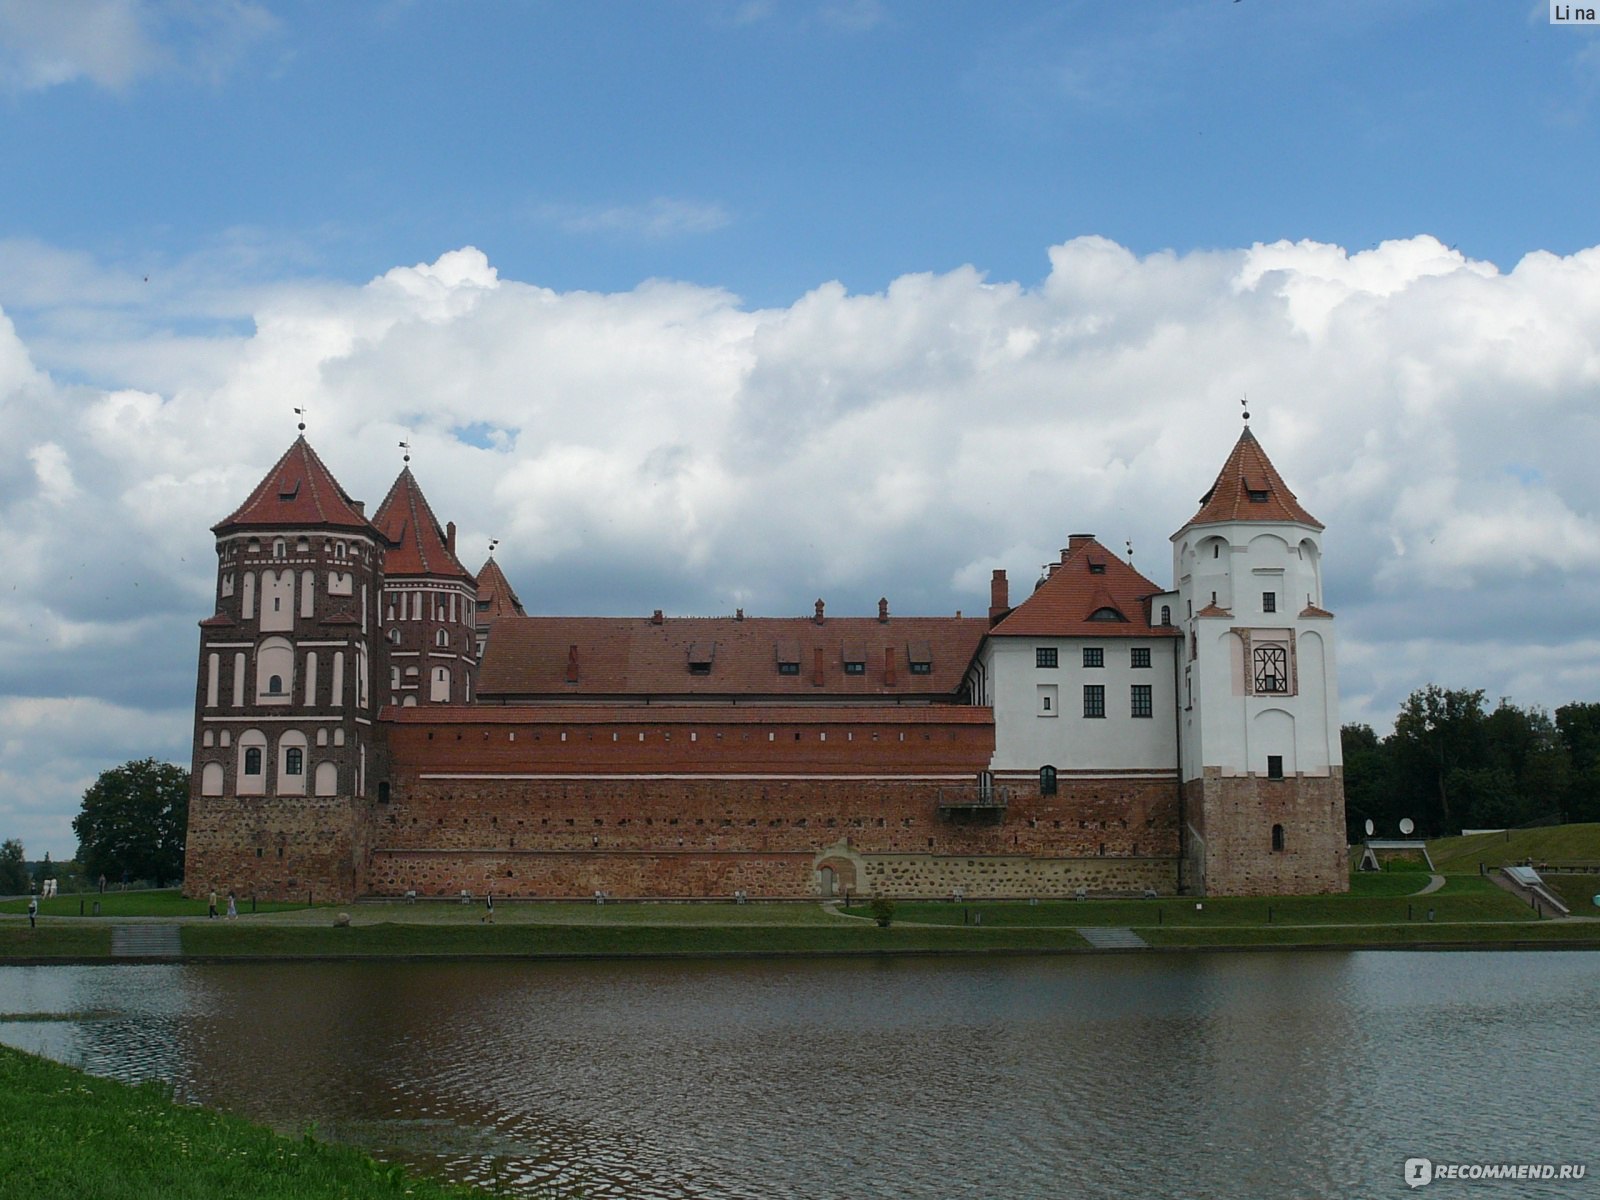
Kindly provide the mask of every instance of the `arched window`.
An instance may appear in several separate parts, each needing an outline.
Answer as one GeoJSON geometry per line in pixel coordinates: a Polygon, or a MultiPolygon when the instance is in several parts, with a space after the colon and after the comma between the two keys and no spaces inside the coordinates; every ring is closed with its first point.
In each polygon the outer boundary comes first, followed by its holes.
{"type": "Polygon", "coordinates": [[[1171,609],[1169,605],[1163,605],[1161,609],[1161,625],[1166,626],[1171,625],[1171,609]]]}
{"type": "Polygon", "coordinates": [[[304,774],[304,750],[298,747],[289,747],[285,753],[285,775],[298,776],[304,774]]]}
{"type": "Polygon", "coordinates": [[[398,645],[401,640],[401,634],[398,628],[391,627],[387,632],[387,636],[390,643],[398,645]]]}
{"type": "Polygon", "coordinates": [[[307,538],[302,537],[297,540],[296,551],[299,554],[306,554],[309,550],[309,543],[307,538]]]}
{"type": "Polygon", "coordinates": [[[1271,847],[1273,851],[1283,851],[1285,848],[1285,833],[1283,825],[1279,824],[1274,824],[1272,828],[1271,839],[1271,847]]]}
{"type": "Polygon", "coordinates": [[[1052,765],[1041,766],[1039,773],[1039,790],[1041,796],[1049,796],[1057,794],[1057,771],[1052,765]]]}
{"type": "Polygon", "coordinates": [[[282,559],[285,555],[285,542],[283,538],[274,539],[272,555],[275,559],[282,559]]]}
{"type": "Polygon", "coordinates": [[[252,746],[246,748],[244,754],[244,775],[257,776],[262,775],[262,751],[260,747],[252,746]]]}
{"type": "Polygon", "coordinates": [[[334,549],[334,555],[336,559],[344,559],[347,555],[347,548],[345,543],[341,541],[336,543],[334,549]]]}
{"type": "Polygon", "coordinates": [[[284,689],[282,676],[276,674],[269,676],[267,691],[270,695],[281,695],[284,689]]]}

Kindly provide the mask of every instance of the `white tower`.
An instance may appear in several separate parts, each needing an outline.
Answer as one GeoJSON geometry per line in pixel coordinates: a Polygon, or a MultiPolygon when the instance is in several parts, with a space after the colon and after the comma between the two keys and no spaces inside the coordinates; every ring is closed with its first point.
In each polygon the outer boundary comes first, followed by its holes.
{"type": "Polygon", "coordinates": [[[1183,800],[1184,884],[1189,890],[1217,895],[1316,893],[1346,890],[1348,874],[1332,614],[1322,607],[1321,525],[1297,502],[1247,425],[1195,516],[1173,536],[1176,612],[1186,638],[1180,657],[1180,770],[1183,800]]]}

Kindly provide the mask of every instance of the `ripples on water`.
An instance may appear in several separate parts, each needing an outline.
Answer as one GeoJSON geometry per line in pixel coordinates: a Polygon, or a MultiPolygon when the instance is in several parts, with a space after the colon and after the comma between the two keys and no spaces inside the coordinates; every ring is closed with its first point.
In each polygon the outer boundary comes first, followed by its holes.
{"type": "MultiPolygon", "coordinates": [[[[1600,958],[1582,953],[1384,953],[1023,958],[1019,959],[565,964],[373,964],[6,968],[0,971],[0,1013],[111,1010],[100,1020],[0,1023],[4,1040],[121,1079],[167,1078],[181,1095],[297,1132],[313,1122],[321,1132],[460,1178],[528,1194],[550,1184],[580,1186],[588,1196],[666,1198],[1270,1196],[1399,1193],[1401,1162],[1414,1153],[1440,1159],[1584,1162],[1593,1151],[1585,1121],[1600,1099],[1600,958]]],[[[1573,1185],[1474,1183],[1472,1195],[1576,1196],[1573,1185]]]]}

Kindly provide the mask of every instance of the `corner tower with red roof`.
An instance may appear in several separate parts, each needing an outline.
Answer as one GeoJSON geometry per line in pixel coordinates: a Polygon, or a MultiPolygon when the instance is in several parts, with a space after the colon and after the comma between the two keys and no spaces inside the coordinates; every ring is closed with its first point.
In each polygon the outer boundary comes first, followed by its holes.
{"type": "Polygon", "coordinates": [[[1185,888],[1220,895],[1342,892],[1349,886],[1332,614],[1323,607],[1321,524],[1302,507],[1247,426],[1192,519],[1173,536],[1175,592],[1156,601],[1173,606],[1183,633],[1178,690],[1185,888]]]}
{"type": "Polygon", "coordinates": [[[185,885],[190,894],[225,890],[264,897],[354,894],[358,862],[363,858],[366,803],[379,749],[373,679],[386,669],[377,608],[385,555],[385,541],[301,435],[286,451],[239,508],[213,527],[217,551],[216,612],[199,624],[201,630],[185,885]]]}
{"type": "Polygon", "coordinates": [[[472,701],[477,657],[474,629],[478,583],[455,556],[455,524],[440,525],[408,466],[401,471],[372,521],[388,543],[381,601],[389,668],[386,691],[388,703],[407,708],[422,704],[466,704],[472,701]]]}

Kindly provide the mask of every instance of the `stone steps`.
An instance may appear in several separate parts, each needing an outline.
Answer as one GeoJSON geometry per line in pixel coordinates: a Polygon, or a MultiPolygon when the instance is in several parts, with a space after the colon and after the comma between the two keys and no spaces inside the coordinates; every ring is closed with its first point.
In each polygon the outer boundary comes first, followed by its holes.
{"type": "Polygon", "coordinates": [[[112,926],[112,953],[113,957],[146,958],[177,958],[183,955],[179,925],[148,924],[146,925],[112,926]]]}
{"type": "Polygon", "coordinates": [[[1113,927],[1080,927],[1076,930],[1092,947],[1102,949],[1141,949],[1147,947],[1147,943],[1129,928],[1113,927]]]}

